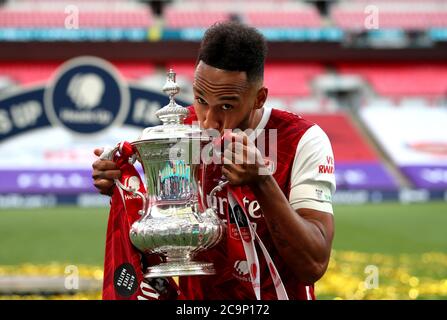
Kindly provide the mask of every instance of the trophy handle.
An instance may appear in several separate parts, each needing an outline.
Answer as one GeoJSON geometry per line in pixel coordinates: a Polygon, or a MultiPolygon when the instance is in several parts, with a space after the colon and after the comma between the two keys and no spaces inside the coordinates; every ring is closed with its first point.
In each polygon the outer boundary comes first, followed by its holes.
{"type": "MultiPolygon", "coordinates": [[[[229,182],[228,180],[221,180],[217,185],[217,186],[212,189],[210,193],[210,198],[213,198],[215,194],[216,193],[222,191],[223,189],[229,182]]],[[[213,210],[214,208],[217,212],[218,208],[217,207],[213,207],[213,210]]]]}
{"type": "MultiPolygon", "coordinates": [[[[143,193],[131,187],[127,187],[121,183],[118,179],[114,179],[114,183],[121,189],[132,194],[141,198],[143,203],[142,208],[138,212],[139,215],[143,216],[146,211],[147,204],[147,200],[143,193]]],[[[109,147],[105,147],[103,152],[100,156],[99,159],[104,160],[109,160],[114,161],[115,156],[118,151],[121,151],[122,146],[121,142],[117,147],[113,148],[109,147]]],[[[129,163],[132,164],[136,161],[136,154],[132,154],[129,158],[129,163]]]]}
{"type": "Polygon", "coordinates": [[[211,197],[215,195],[215,193],[222,191],[222,189],[230,182],[226,180],[221,180],[216,187],[215,187],[211,190],[210,195],[211,197]]]}

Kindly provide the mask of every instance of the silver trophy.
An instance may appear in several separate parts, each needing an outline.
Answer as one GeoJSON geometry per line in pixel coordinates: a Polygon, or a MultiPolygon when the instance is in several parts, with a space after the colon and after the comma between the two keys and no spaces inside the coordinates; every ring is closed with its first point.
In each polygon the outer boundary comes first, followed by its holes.
{"type": "MultiPolygon", "coordinates": [[[[146,193],[127,187],[116,181],[117,185],[127,191],[139,196],[143,199],[143,207],[140,211],[142,217],[131,226],[130,237],[132,244],[145,254],[161,254],[165,262],[147,268],[144,278],[149,278],[170,276],[203,275],[215,274],[213,263],[194,261],[194,255],[198,252],[210,248],[219,242],[224,231],[224,225],[218,217],[216,209],[206,205],[205,193],[204,189],[206,165],[200,157],[205,146],[210,144],[211,138],[202,132],[198,126],[183,124],[189,111],[175,102],[174,97],[180,90],[175,81],[175,74],[171,69],[163,91],[169,95],[170,103],[156,112],[163,125],[145,128],[138,140],[130,143],[136,152],[132,159],[137,160],[142,164],[145,175],[146,193]]],[[[221,181],[211,192],[211,196],[222,188],[226,182],[221,181]]]]}

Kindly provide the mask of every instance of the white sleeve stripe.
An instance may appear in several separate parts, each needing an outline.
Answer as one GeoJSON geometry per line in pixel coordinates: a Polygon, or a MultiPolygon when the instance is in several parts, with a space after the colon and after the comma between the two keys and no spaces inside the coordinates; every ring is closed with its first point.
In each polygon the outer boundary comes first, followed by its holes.
{"type": "Polygon", "coordinates": [[[333,214],[332,202],[330,189],[328,185],[319,184],[317,185],[308,185],[305,184],[297,186],[291,190],[290,200],[290,204],[294,210],[302,208],[308,208],[333,214]]]}
{"type": "Polygon", "coordinates": [[[330,188],[327,182],[318,182],[320,183],[306,184],[301,184],[294,187],[290,190],[290,193],[291,203],[301,198],[304,199],[311,199],[319,201],[324,202],[332,203],[332,196],[330,188]],[[301,197],[300,195],[305,195],[301,197]]]}
{"type": "Polygon", "coordinates": [[[293,203],[295,204],[291,204],[291,206],[294,210],[303,209],[301,208],[311,209],[319,211],[328,213],[329,214],[333,214],[333,208],[331,203],[315,201],[316,200],[301,200],[298,202],[293,203]]]}

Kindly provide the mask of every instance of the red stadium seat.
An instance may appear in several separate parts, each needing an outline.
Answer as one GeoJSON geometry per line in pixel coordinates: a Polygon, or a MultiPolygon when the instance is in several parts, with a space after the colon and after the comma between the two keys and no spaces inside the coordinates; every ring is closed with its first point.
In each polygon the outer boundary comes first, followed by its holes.
{"type": "MultiPolygon", "coordinates": [[[[410,2],[406,4],[404,1],[398,3],[395,0],[390,3],[384,2],[377,4],[379,14],[378,21],[380,28],[399,28],[409,30],[422,30],[434,27],[447,27],[447,7],[440,5],[430,0],[424,8],[418,7],[416,2],[410,2]]],[[[365,2],[363,6],[356,2],[353,6],[347,6],[343,4],[333,9],[331,14],[334,24],[339,27],[346,29],[352,29],[361,30],[365,29],[365,19],[372,12],[365,12],[366,5],[370,3],[365,2]]]]}
{"type": "Polygon", "coordinates": [[[378,94],[397,98],[407,96],[416,96],[439,97],[445,96],[447,92],[447,64],[370,64],[341,64],[337,67],[341,73],[348,74],[357,74],[365,78],[372,86],[378,94]]]}
{"type": "Polygon", "coordinates": [[[215,22],[230,19],[230,15],[236,14],[245,22],[256,27],[320,27],[321,23],[321,18],[316,8],[299,3],[285,0],[267,1],[257,1],[255,6],[249,1],[233,1],[217,0],[208,2],[192,1],[187,1],[175,3],[166,8],[164,15],[167,27],[176,28],[199,27],[207,27],[215,22]]]}
{"type": "Polygon", "coordinates": [[[184,9],[168,8],[165,13],[166,26],[172,28],[202,27],[206,28],[215,23],[215,22],[229,20],[230,14],[224,11],[215,11],[193,10],[184,9]]]}
{"type": "Polygon", "coordinates": [[[248,23],[256,27],[321,27],[321,20],[320,16],[316,10],[312,8],[300,10],[292,11],[249,11],[244,14],[248,23]]]}
{"type": "MultiPolygon", "coordinates": [[[[317,75],[323,73],[323,66],[319,64],[309,63],[268,63],[265,68],[264,84],[269,88],[269,95],[275,97],[286,97],[307,96],[311,94],[310,81],[317,75]]],[[[174,61],[166,64],[166,70],[171,67],[173,67],[176,73],[192,81],[193,82],[195,65],[193,62],[174,61]]]]}
{"type": "MultiPolygon", "coordinates": [[[[153,19],[150,9],[134,11],[90,11],[80,10],[79,15],[79,27],[116,27],[126,28],[137,27],[146,28],[153,24],[153,19]]],[[[65,22],[67,15],[63,10],[59,11],[31,11],[4,9],[0,9],[0,27],[19,27],[23,28],[42,27],[55,27],[64,28],[65,22]]]]}
{"type": "Polygon", "coordinates": [[[288,97],[289,96],[307,96],[311,94],[310,83],[313,78],[317,75],[323,73],[324,70],[322,64],[304,63],[268,63],[265,68],[265,84],[269,89],[269,95],[274,96],[288,97]]]}
{"type": "MultiPolygon", "coordinates": [[[[56,69],[60,66],[61,62],[43,62],[39,63],[15,62],[0,62],[0,75],[8,76],[11,79],[21,85],[30,85],[36,83],[42,83],[48,81],[56,69]]],[[[120,61],[120,62],[113,63],[123,77],[128,80],[135,80],[145,76],[153,74],[155,69],[152,64],[144,62],[124,62],[120,61]]]]}
{"type": "Polygon", "coordinates": [[[195,62],[191,61],[173,61],[165,64],[165,67],[167,72],[170,68],[174,68],[173,69],[176,74],[186,78],[187,79],[191,82],[193,81],[194,77],[195,66],[195,62]]]}
{"type": "Polygon", "coordinates": [[[307,114],[303,116],[309,120],[318,124],[327,134],[331,141],[335,158],[338,163],[361,162],[379,162],[378,158],[374,150],[370,147],[368,143],[355,127],[352,122],[346,114],[341,112],[334,114],[307,114]]]}

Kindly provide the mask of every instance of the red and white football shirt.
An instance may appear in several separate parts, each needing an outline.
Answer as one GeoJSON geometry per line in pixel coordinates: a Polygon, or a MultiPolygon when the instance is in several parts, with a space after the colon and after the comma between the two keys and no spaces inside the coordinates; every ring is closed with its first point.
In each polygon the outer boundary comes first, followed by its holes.
{"type": "MultiPolygon", "coordinates": [[[[335,191],[334,160],[331,144],[328,138],[321,128],[297,115],[275,109],[264,108],[263,116],[255,132],[265,129],[263,132],[264,136],[252,137],[258,140],[265,140],[267,145],[264,150],[274,150],[274,155],[268,154],[269,158],[276,159],[275,170],[273,176],[294,209],[309,208],[326,212],[332,215],[332,195],[335,191]],[[276,148],[269,148],[269,130],[276,130],[277,134],[276,143],[276,148]]],[[[235,222],[233,216],[227,214],[228,202],[225,192],[219,192],[213,199],[209,199],[218,209],[219,216],[228,223],[227,233],[222,241],[215,247],[197,255],[195,260],[213,262],[216,269],[216,275],[210,276],[202,276],[180,277],[180,287],[183,294],[189,299],[256,299],[251,283],[244,250],[238,234],[235,230],[235,222]]],[[[242,187],[243,201],[251,223],[269,252],[278,270],[286,289],[289,299],[315,299],[313,286],[307,286],[299,282],[293,271],[288,268],[276,249],[271,238],[260,207],[249,187],[242,187]]],[[[276,292],[265,261],[260,255],[261,300],[276,299],[276,292]]],[[[207,173],[209,185],[205,192],[209,192],[222,175],[217,169],[213,172],[207,173]]],[[[186,122],[190,123],[197,120],[193,108],[189,107],[191,114],[186,122]]]]}

